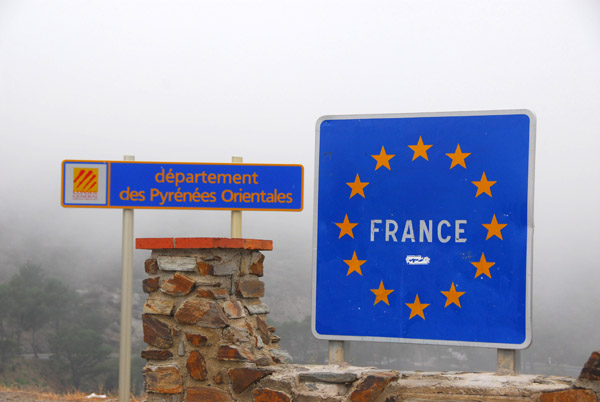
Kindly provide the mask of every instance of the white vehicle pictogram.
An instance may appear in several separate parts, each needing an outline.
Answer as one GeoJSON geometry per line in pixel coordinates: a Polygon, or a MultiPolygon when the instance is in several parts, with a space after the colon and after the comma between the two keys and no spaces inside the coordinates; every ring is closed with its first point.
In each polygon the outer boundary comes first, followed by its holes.
{"type": "Polygon", "coordinates": [[[428,265],[430,262],[430,258],[426,256],[424,257],[420,255],[407,255],[406,258],[406,263],[410,265],[428,265]]]}

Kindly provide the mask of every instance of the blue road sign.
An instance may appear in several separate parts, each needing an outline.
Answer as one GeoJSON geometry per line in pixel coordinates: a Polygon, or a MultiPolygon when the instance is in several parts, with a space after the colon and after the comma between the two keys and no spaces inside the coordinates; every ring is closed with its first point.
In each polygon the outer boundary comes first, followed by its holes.
{"type": "Polygon", "coordinates": [[[162,162],[90,161],[77,161],[69,160],[62,163],[62,206],[69,207],[133,208],[260,210],[300,211],[303,207],[303,167],[299,165],[166,163],[162,162]]]}
{"type": "Polygon", "coordinates": [[[535,130],[535,117],[527,110],[398,115],[327,116],[317,122],[317,139],[313,295],[313,332],[319,339],[362,340],[478,346],[512,349],[526,348],[531,342],[531,290],[533,211],[533,173],[535,130]]]}

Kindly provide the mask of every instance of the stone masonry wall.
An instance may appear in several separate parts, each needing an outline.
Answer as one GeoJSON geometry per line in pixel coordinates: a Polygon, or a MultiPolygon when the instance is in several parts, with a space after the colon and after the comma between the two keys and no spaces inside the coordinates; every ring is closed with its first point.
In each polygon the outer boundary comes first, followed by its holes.
{"type": "Polygon", "coordinates": [[[138,239],[135,247],[152,249],[151,258],[145,261],[145,269],[149,277],[143,281],[143,291],[149,294],[143,309],[144,340],[149,346],[141,354],[147,361],[144,373],[148,401],[229,401],[232,395],[241,394],[249,385],[272,372],[267,367],[286,360],[290,357],[280,351],[274,328],[267,325],[266,316],[270,309],[259,300],[264,294],[264,284],[259,278],[263,276],[263,255],[258,250],[272,250],[272,242],[235,239],[138,239]]]}
{"type": "Polygon", "coordinates": [[[264,255],[259,251],[272,250],[272,242],[263,240],[199,238],[169,238],[165,239],[137,239],[136,248],[153,250],[151,256],[144,262],[148,278],[143,281],[143,289],[148,295],[143,312],[144,339],[148,346],[141,354],[147,361],[144,371],[147,402],[227,402],[231,401],[274,402],[342,402],[416,402],[439,401],[466,402],[472,401],[597,402],[600,391],[600,352],[593,353],[577,381],[573,378],[499,373],[440,373],[402,372],[344,365],[293,365],[288,354],[279,348],[279,338],[267,321],[268,307],[259,299],[264,295],[263,270],[264,255]]]}

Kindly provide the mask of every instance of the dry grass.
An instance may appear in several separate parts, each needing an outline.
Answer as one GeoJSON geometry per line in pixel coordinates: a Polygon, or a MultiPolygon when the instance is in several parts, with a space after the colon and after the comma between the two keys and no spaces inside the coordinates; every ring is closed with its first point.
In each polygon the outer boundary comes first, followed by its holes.
{"type": "MultiPolygon", "coordinates": [[[[23,389],[7,387],[0,385],[0,401],[8,400],[13,401],[43,402],[50,401],[74,401],[78,402],[89,401],[97,401],[114,402],[118,401],[118,395],[107,394],[105,398],[86,398],[90,394],[79,391],[72,391],[62,394],[60,394],[32,389],[23,389]],[[4,398],[7,395],[8,399],[4,398]]],[[[130,402],[141,402],[143,398],[139,397],[131,396],[130,402]]]]}

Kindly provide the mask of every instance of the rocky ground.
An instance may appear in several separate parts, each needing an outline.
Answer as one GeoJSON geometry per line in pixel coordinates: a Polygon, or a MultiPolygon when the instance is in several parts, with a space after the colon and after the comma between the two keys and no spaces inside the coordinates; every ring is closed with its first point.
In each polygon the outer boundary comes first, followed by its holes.
{"type": "MultiPolygon", "coordinates": [[[[0,402],[54,402],[58,401],[81,402],[96,402],[100,401],[107,402],[115,402],[119,399],[115,396],[108,396],[104,398],[87,395],[82,393],[62,394],[56,394],[52,393],[23,390],[10,389],[0,388],[0,402]]],[[[130,402],[138,402],[143,399],[132,397],[130,402]]]]}
{"type": "Polygon", "coordinates": [[[3,402],[8,401],[31,402],[45,402],[56,401],[56,399],[48,399],[39,394],[23,391],[0,391],[0,401],[3,402]]]}

